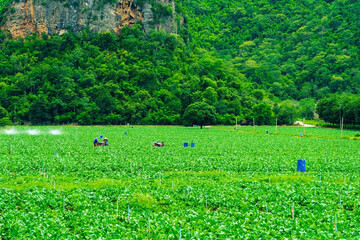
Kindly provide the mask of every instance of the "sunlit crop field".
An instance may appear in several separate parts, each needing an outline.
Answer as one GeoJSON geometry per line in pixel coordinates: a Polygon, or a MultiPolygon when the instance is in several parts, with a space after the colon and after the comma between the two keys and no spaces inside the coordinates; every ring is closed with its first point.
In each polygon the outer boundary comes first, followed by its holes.
{"type": "MultiPolygon", "coordinates": [[[[285,239],[360,239],[360,211],[359,193],[360,171],[360,141],[340,138],[340,130],[307,128],[304,138],[300,136],[304,129],[292,127],[278,127],[278,134],[275,134],[275,127],[256,127],[256,132],[250,127],[242,127],[235,131],[233,127],[215,127],[207,129],[184,127],[124,127],[113,126],[85,127],[64,126],[60,127],[18,127],[0,130],[0,236],[4,239],[159,239],[285,239]],[[108,138],[110,147],[93,147],[93,140],[101,135],[108,138]],[[306,159],[307,173],[296,172],[296,159],[306,159]],[[165,142],[166,147],[156,148],[151,145],[156,140],[165,142]],[[190,143],[195,143],[195,148],[190,147],[190,143]],[[184,147],[185,142],[189,143],[189,147],[184,147]]],[[[344,136],[356,136],[357,131],[345,131],[344,136]]]]}

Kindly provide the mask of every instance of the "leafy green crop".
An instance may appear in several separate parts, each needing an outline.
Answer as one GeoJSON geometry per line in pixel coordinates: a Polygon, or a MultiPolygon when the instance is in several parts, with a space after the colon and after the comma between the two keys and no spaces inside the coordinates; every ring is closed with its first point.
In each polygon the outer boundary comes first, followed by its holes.
{"type": "Polygon", "coordinates": [[[116,239],[144,239],[149,237],[148,225],[150,217],[150,239],[179,239],[181,230],[181,239],[238,239],[242,237],[252,239],[284,238],[299,239],[357,239],[360,233],[359,205],[359,148],[360,142],[337,138],[339,131],[332,129],[306,129],[313,136],[298,137],[296,132],[301,132],[302,128],[279,127],[277,136],[273,131],[274,127],[256,127],[256,133],[251,132],[251,128],[240,128],[236,130],[227,127],[206,129],[179,127],[121,127],[109,126],[85,127],[65,126],[61,127],[17,127],[12,131],[3,129],[0,134],[0,236],[5,239],[14,238],[78,239],[93,238],[116,239]],[[109,139],[110,147],[93,147],[92,140],[102,134],[109,139]],[[296,161],[299,157],[307,160],[307,173],[296,173],[296,161]],[[165,141],[166,148],[154,148],[151,143],[157,140],[165,141]],[[184,142],[195,143],[195,148],[183,147],[184,142]],[[59,129],[62,135],[52,135],[54,129],[59,129]],[[337,233],[334,229],[335,213],[337,217],[337,233]]]}

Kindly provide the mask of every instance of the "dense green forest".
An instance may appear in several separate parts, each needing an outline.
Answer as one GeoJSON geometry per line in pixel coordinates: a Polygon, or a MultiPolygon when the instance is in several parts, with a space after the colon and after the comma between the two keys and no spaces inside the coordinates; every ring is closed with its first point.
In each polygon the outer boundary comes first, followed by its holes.
{"type": "Polygon", "coordinates": [[[236,68],[260,88],[267,89],[276,96],[282,99],[300,99],[310,97],[318,99],[323,97],[330,93],[340,92],[359,93],[360,87],[359,55],[360,35],[360,2],[355,0],[318,1],[308,0],[289,1],[281,0],[259,0],[229,1],[221,0],[219,1],[187,1],[186,8],[189,18],[189,24],[194,41],[200,47],[219,53],[219,55],[231,60],[236,68]]]}
{"type": "Polygon", "coordinates": [[[291,124],[295,117],[312,117],[319,99],[318,113],[328,122],[338,123],[339,113],[347,114],[345,123],[360,123],[356,108],[360,100],[356,95],[360,90],[360,63],[359,59],[360,29],[360,2],[353,0],[296,0],[244,0],[240,1],[218,0],[180,0],[176,2],[177,11],[185,18],[178,35],[153,31],[145,34],[140,23],[131,28],[124,27],[119,36],[112,33],[92,33],[84,30],[82,34],[67,33],[60,36],[29,36],[25,39],[12,40],[4,30],[0,34],[0,107],[0,124],[10,119],[13,123],[52,124],[75,123],[84,124],[123,124],[129,122],[135,124],[182,124],[185,110],[191,103],[204,102],[216,109],[216,122],[223,124],[233,124],[237,115],[245,124],[255,118],[257,124],[274,124],[277,117],[280,124],[291,124]],[[336,120],[330,119],[323,109],[335,99],[333,116],[336,114],[336,120]],[[345,103],[350,97],[352,104],[345,103]]]}

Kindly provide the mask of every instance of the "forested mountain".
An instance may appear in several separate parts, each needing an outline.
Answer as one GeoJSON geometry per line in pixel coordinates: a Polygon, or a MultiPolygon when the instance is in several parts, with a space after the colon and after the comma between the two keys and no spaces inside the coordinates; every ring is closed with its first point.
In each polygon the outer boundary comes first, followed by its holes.
{"type": "Polygon", "coordinates": [[[359,93],[360,87],[359,55],[360,35],[360,2],[355,0],[321,0],[317,1],[309,0],[256,0],[230,1],[226,0],[212,1],[198,1],[185,1],[183,9],[187,11],[193,41],[200,47],[216,52],[221,56],[231,60],[236,68],[260,88],[267,89],[276,96],[282,99],[302,99],[310,96],[319,99],[331,92],[345,92],[359,93]]]}
{"type": "MultiPolygon", "coordinates": [[[[360,92],[360,64],[359,59],[360,27],[360,2],[353,0],[301,0],[297,1],[273,0],[244,0],[240,1],[218,0],[178,0],[175,5],[177,14],[177,34],[154,30],[144,31],[144,23],[140,21],[130,27],[122,27],[117,33],[112,31],[95,32],[88,27],[76,34],[70,27],[65,34],[35,34],[22,38],[13,39],[6,28],[0,33],[0,104],[8,112],[2,114],[17,124],[29,122],[35,124],[51,123],[108,124],[122,124],[129,122],[136,124],[182,124],[184,111],[191,103],[204,102],[215,107],[218,123],[232,124],[236,116],[246,121],[255,118],[257,124],[273,124],[276,116],[280,123],[290,124],[295,117],[312,117],[317,100],[332,98],[328,94],[341,94],[349,97],[360,92]]],[[[0,19],[2,26],[15,12],[0,0],[4,7],[0,19]]],[[[353,108],[358,98],[353,97],[354,104],[340,104],[339,108],[353,108]]],[[[343,109],[340,111],[357,112],[343,109]]]]}

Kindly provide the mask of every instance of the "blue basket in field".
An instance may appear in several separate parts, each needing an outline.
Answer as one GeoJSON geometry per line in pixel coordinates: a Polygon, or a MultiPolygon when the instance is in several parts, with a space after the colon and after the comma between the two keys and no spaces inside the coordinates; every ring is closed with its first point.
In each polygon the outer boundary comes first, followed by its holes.
{"type": "Polygon", "coordinates": [[[304,172],[306,172],[306,160],[302,159],[298,159],[297,162],[297,171],[304,172]]]}

